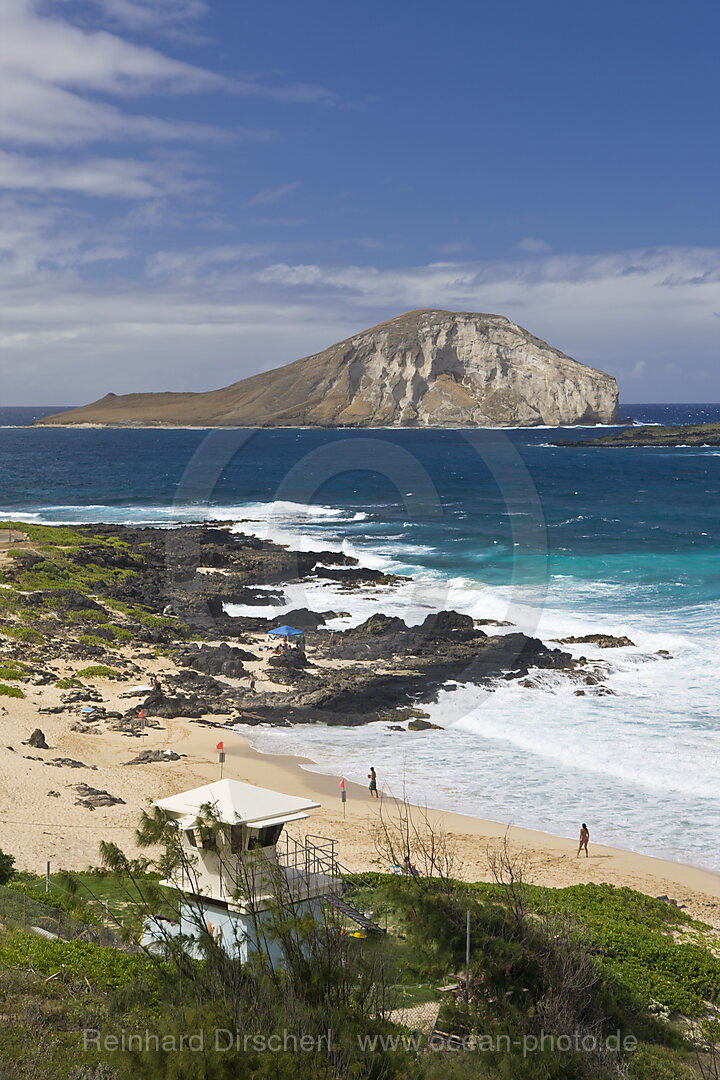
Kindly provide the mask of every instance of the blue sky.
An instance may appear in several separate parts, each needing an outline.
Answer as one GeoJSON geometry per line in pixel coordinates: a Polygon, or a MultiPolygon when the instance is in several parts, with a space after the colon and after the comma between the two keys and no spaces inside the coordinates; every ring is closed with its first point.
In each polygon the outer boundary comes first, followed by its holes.
{"type": "Polygon", "coordinates": [[[607,3],[600,5],[460,0],[349,4],[307,0],[4,0],[0,5],[0,359],[4,404],[83,403],[109,391],[210,389],[309,353],[383,319],[418,306],[500,312],[580,360],[616,374],[624,401],[720,401],[720,213],[717,46],[720,9],[713,3],[607,3]]]}

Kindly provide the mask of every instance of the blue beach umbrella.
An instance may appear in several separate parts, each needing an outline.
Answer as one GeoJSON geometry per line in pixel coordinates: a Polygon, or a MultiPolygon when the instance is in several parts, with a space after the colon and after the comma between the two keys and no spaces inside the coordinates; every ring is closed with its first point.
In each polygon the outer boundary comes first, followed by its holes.
{"type": "Polygon", "coordinates": [[[268,636],[275,636],[287,638],[292,637],[304,636],[304,632],[286,625],[285,625],[268,632],[268,636]]]}

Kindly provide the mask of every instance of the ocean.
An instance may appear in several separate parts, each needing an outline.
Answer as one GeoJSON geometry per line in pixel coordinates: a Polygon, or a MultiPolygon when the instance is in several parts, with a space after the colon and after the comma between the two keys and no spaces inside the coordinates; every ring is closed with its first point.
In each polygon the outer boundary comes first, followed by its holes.
{"type": "MultiPolygon", "coordinates": [[[[544,673],[533,690],[506,680],[486,689],[448,684],[427,711],[445,730],[419,734],[390,732],[384,723],[346,729],[319,725],[246,730],[255,745],[263,751],[304,754],[318,762],[316,769],[363,782],[372,763],[384,788],[436,806],[572,837],[587,820],[594,841],[720,870],[718,799],[720,775],[720,449],[700,448],[606,450],[553,447],[554,439],[603,433],[597,429],[517,429],[501,431],[255,431],[35,429],[23,425],[52,409],[0,409],[0,516],[34,522],[110,521],[162,525],[209,519],[238,520],[237,528],[300,547],[346,551],[366,564],[410,577],[408,582],[351,592],[318,583],[287,587],[284,607],[228,610],[277,616],[299,605],[348,613],[329,625],[350,626],[378,610],[419,623],[431,609],[448,608],[511,623],[548,641],[597,632],[631,637],[633,648],[604,650],[588,645],[567,648],[605,663],[608,694],[576,696],[578,687],[561,674],[544,673]]],[[[720,405],[628,405],[621,412],[639,424],[720,421],[720,405]]]]}

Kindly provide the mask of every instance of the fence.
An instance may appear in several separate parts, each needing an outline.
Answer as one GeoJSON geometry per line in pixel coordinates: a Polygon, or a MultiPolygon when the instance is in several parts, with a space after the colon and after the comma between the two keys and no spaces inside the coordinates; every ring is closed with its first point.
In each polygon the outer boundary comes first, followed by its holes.
{"type": "Polygon", "coordinates": [[[59,907],[41,903],[35,900],[18,890],[0,886],[0,919],[7,926],[22,930],[39,932],[43,935],[68,941],[83,940],[97,944],[118,946],[119,942],[115,934],[103,926],[86,924],[59,907]]]}

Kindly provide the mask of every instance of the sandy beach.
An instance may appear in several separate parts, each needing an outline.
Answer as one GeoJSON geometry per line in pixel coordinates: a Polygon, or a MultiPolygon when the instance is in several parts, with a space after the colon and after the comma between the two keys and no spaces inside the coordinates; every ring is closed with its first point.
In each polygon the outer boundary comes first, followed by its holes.
{"type": "MultiPolygon", "coordinates": [[[[45,652],[39,666],[31,664],[20,679],[9,673],[23,695],[0,697],[0,849],[14,856],[18,867],[41,873],[49,860],[52,869],[82,869],[99,863],[99,841],[112,839],[130,854],[138,853],[133,840],[141,810],[155,800],[220,778],[216,744],[222,738],[227,755],[223,775],[295,795],[309,795],[322,806],[306,821],[293,827],[299,835],[307,833],[336,839],[339,863],[352,870],[388,870],[387,859],[379,856],[374,837],[381,813],[391,819],[396,812],[395,792],[384,790],[383,776],[379,775],[380,800],[371,799],[366,787],[348,782],[345,808],[340,799],[339,778],[304,769],[307,759],[258,753],[232,727],[229,713],[192,719],[179,715],[167,720],[150,716],[148,723],[116,724],[107,714],[136,716],[146,692],[132,697],[133,686],[147,687],[151,677],[177,677],[182,670],[169,656],[140,641],[113,645],[114,662],[123,668],[120,679],[84,674],[86,661],[59,643],[45,652]],[[139,764],[129,764],[142,751],[154,751],[160,760],[139,764]],[[39,727],[48,746],[31,748],[27,741],[39,727]],[[88,806],[106,793],[113,805],[88,806]],[[56,683],[80,675],[69,689],[56,683]],[[93,715],[93,701],[104,710],[93,715]]],[[[590,858],[577,857],[577,841],[471,816],[423,808],[416,810],[445,834],[455,857],[454,875],[470,881],[491,879],[488,852],[507,839],[512,853],[523,859],[527,879],[542,886],[558,887],[585,882],[606,882],[672,898],[693,915],[720,927],[720,876],[710,871],[594,843],[603,823],[590,821],[590,858]]],[[[267,662],[263,633],[248,633],[241,676],[225,676],[214,685],[231,690],[243,708],[252,706],[255,696],[248,687],[248,677],[255,679],[257,695],[271,697],[283,689],[267,662]]],[[[31,548],[22,533],[0,536],[0,563],[9,566],[8,549],[31,548]]],[[[350,663],[314,647],[309,651],[317,673],[350,663]]],[[[20,654],[10,642],[3,648],[0,662],[20,654]]],[[[435,732],[402,735],[403,739],[438,738],[435,732]]]]}
{"type": "MultiPolygon", "coordinates": [[[[164,720],[134,736],[97,724],[98,732],[72,730],[79,720],[68,713],[40,714],[39,708],[58,704],[62,692],[54,686],[25,686],[26,699],[3,698],[0,707],[0,765],[4,781],[0,799],[0,848],[14,855],[18,866],[41,872],[49,859],[53,869],[80,869],[99,863],[98,846],[100,839],[111,839],[131,853],[136,851],[133,840],[139,812],[153,800],[220,778],[215,745],[222,738],[227,756],[223,775],[292,794],[312,796],[322,807],[295,831],[336,838],[339,861],[352,870],[387,870],[375,847],[374,832],[380,813],[394,814],[394,793],[384,792],[380,775],[381,801],[371,800],[367,788],[348,782],[345,814],[340,798],[339,779],[303,769],[306,759],[257,753],[244,738],[227,728],[180,719],[164,720]],[[77,802],[79,784],[110,793],[124,802],[91,810],[77,802]],[[126,764],[141,750],[171,750],[183,756],[178,760],[135,765],[126,764]],[[36,749],[23,744],[37,726],[43,730],[50,749],[36,749]],[[83,763],[83,767],[51,764],[57,757],[83,763]]],[[[720,876],[705,870],[592,843],[589,858],[577,857],[576,841],[482,819],[429,809],[428,818],[445,832],[457,858],[456,874],[466,880],[489,880],[488,849],[498,846],[507,832],[510,849],[526,860],[528,879],[543,886],[565,886],[582,882],[607,882],[673,898],[694,916],[720,927],[720,876]]],[[[92,679],[108,708],[126,708],[127,683],[92,679]]],[[[172,663],[144,660],[148,674],[172,670],[172,663]]]]}

